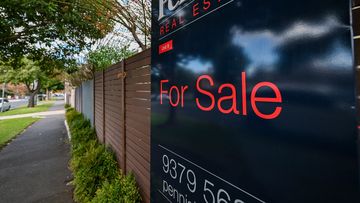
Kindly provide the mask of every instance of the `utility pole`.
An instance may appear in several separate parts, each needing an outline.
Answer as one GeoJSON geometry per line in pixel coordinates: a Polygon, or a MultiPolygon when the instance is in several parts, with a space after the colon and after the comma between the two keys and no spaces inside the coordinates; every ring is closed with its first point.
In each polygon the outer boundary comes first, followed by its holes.
{"type": "Polygon", "coordinates": [[[2,101],[1,112],[3,112],[4,106],[4,102],[5,98],[4,100],[5,94],[5,88],[6,84],[4,81],[2,89],[2,101]]]}

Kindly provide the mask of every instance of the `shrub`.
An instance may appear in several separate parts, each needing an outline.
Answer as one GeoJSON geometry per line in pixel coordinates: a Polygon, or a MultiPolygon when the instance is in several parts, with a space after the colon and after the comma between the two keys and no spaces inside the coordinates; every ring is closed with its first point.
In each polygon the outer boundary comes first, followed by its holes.
{"type": "Polygon", "coordinates": [[[124,176],[119,169],[114,154],[102,144],[98,143],[95,131],[91,126],[90,122],[74,109],[72,108],[66,108],[66,117],[72,137],[71,138],[71,154],[70,167],[73,171],[74,177],[73,183],[75,187],[74,194],[74,200],[81,203],[90,202],[113,202],[136,203],[141,201],[135,179],[133,175],[124,176]]]}
{"type": "Polygon", "coordinates": [[[80,113],[76,112],[74,108],[70,108],[66,109],[66,115],[65,113],[66,119],[69,125],[76,119],[80,119],[81,115],[80,113]]]}
{"type": "Polygon", "coordinates": [[[90,198],[94,197],[97,190],[106,181],[110,181],[116,178],[119,172],[117,168],[117,164],[112,154],[108,152],[103,145],[95,144],[90,144],[88,149],[85,154],[85,155],[79,158],[76,171],[76,175],[74,181],[75,186],[75,191],[74,196],[76,201],[81,202],[89,202],[90,198]]]}
{"type": "Polygon", "coordinates": [[[97,191],[95,197],[92,201],[92,203],[115,203],[113,202],[122,203],[137,203],[141,202],[141,199],[138,191],[136,188],[136,182],[134,177],[131,173],[130,175],[123,177],[119,176],[114,180],[111,183],[107,181],[103,184],[102,188],[97,191]]]}
{"type": "Polygon", "coordinates": [[[69,104],[65,104],[64,107],[66,109],[71,108],[71,105],[69,104]]]}

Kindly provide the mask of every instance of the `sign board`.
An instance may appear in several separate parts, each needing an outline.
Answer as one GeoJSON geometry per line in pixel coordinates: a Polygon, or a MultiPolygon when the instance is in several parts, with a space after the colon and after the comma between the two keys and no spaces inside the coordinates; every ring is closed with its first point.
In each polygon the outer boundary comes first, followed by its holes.
{"type": "Polygon", "coordinates": [[[284,203],[360,203],[358,137],[356,115],[355,82],[355,70],[353,62],[352,37],[350,18],[350,1],[306,0],[298,1],[272,0],[152,0],[152,35],[151,178],[151,201],[155,203],[169,202],[178,203],[261,203],[265,202],[284,203]]]}

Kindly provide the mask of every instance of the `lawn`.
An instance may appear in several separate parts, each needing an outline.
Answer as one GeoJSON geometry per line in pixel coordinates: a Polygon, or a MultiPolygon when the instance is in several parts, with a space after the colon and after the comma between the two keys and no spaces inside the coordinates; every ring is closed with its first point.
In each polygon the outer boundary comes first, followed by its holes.
{"type": "Polygon", "coordinates": [[[31,124],[40,119],[41,118],[37,118],[27,117],[25,118],[21,118],[4,120],[0,120],[0,148],[7,143],[7,142],[20,133],[27,127],[31,124]]]}
{"type": "Polygon", "coordinates": [[[6,116],[13,115],[24,114],[40,112],[46,111],[55,103],[51,101],[49,102],[43,102],[39,103],[36,107],[32,108],[29,108],[25,106],[24,107],[20,107],[15,109],[4,112],[0,112],[0,116],[6,116]]]}

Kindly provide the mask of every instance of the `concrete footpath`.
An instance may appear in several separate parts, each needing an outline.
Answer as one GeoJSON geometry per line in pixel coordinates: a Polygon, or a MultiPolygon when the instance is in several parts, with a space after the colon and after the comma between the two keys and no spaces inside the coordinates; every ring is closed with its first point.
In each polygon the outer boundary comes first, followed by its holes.
{"type": "MultiPolygon", "coordinates": [[[[4,116],[0,116],[0,120],[12,119],[16,118],[33,117],[39,117],[55,115],[64,115],[65,111],[65,110],[62,109],[58,110],[51,110],[51,108],[50,107],[49,111],[35,113],[23,114],[16,115],[4,116]]],[[[55,105],[54,107],[56,107],[55,105]]]]}
{"type": "MultiPolygon", "coordinates": [[[[64,114],[58,115],[47,115],[30,127],[7,146],[0,150],[0,203],[25,203],[40,202],[63,203],[72,203],[72,191],[71,187],[66,185],[71,178],[71,173],[68,167],[68,163],[70,156],[70,149],[64,124],[64,114]]],[[[63,102],[57,102],[49,111],[56,111],[63,110],[63,102]]]]}

